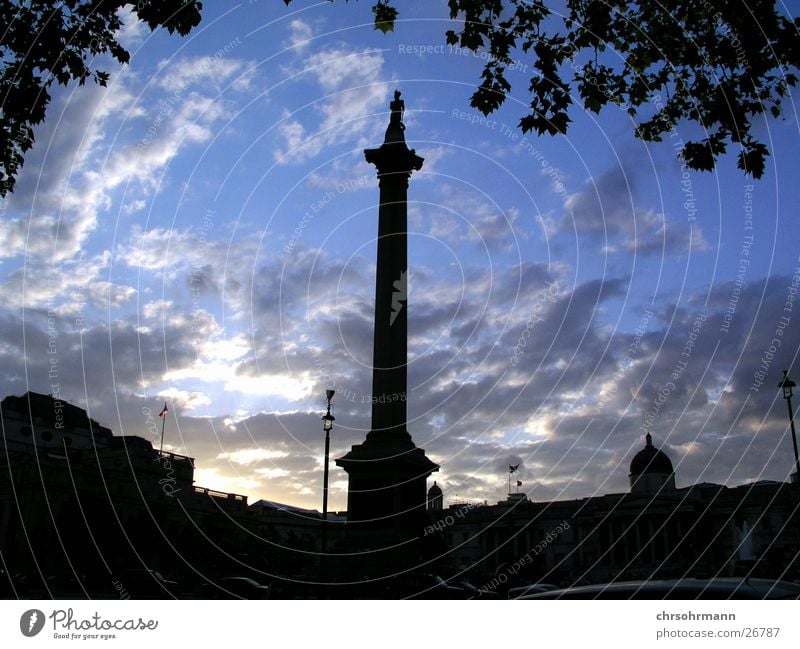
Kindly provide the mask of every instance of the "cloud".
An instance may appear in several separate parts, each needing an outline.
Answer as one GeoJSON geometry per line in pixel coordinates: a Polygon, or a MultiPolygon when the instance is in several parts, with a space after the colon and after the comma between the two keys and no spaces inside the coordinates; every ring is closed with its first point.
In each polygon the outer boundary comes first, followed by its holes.
{"type": "Polygon", "coordinates": [[[324,150],[343,143],[359,149],[376,142],[377,136],[388,121],[388,85],[383,79],[384,56],[380,51],[365,49],[352,50],[344,46],[329,46],[303,59],[303,69],[298,79],[311,79],[322,96],[313,105],[315,129],[311,131],[302,122],[305,113],[285,113],[277,128],[282,144],[275,153],[275,160],[283,165],[300,163],[317,156],[324,150]],[[383,121],[381,126],[375,113],[380,113],[383,121]]]}
{"type": "Polygon", "coordinates": [[[455,212],[431,219],[432,225],[431,234],[442,238],[452,245],[457,245],[469,242],[480,249],[487,250],[491,253],[498,253],[512,250],[518,243],[517,239],[524,235],[514,226],[520,215],[518,208],[511,206],[504,209],[488,196],[480,194],[475,188],[456,187],[449,183],[442,183],[440,189],[442,206],[454,206],[455,212]],[[451,223],[455,220],[461,222],[460,227],[451,223]]]}
{"type": "Polygon", "coordinates": [[[356,175],[358,171],[364,172],[363,161],[363,152],[358,150],[337,158],[323,168],[314,170],[308,175],[307,182],[310,187],[335,191],[340,195],[354,191],[362,190],[375,191],[375,182],[376,174],[374,168],[367,172],[356,175]]]}
{"type": "Polygon", "coordinates": [[[623,252],[644,255],[669,255],[705,251],[709,247],[698,224],[670,220],[668,216],[651,208],[641,207],[636,190],[636,174],[627,172],[627,168],[636,168],[632,162],[614,167],[594,178],[588,179],[580,190],[566,196],[565,211],[558,228],[560,234],[576,232],[579,237],[586,237],[602,242],[605,251],[611,253],[623,252]]]}
{"type": "MultiPolygon", "coordinates": [[[[572,498],[626,490],[629,461],[642,444],[644,416],[658,404],[648,428],[676,465],[678,486],[704,481],[737,484],[757,478],[783,479],[792,466],[791,449],[785,434],[785,409],[776,386],[782,368],[792,366],[800,343],[800,334],[788,328],[775,335],[795,278],[778,275],[752,282],[740,292],[733,319],[726,321],[733,285],[719,284],[688,297],[689,308],[665,302],[654,309],[638,335],[632,325],[609,330],[598,313],[627,290],[627,279],[585,282],[574,286],[545,266],[527,264],[497,275],[492,285],[469,287],[457,311],[444,298],[452,288],[447,278],[424,274],[414,296],[409,381],[409,431],[442,468],[437,477],[449,496],[493,501],[503,496],[506,464],[521,464],[519,478],[537,498],[572,498]],[[757,391],[753,382],[775,337],[782,341],[757,391]],[[537,319],[516,366],[510,360],[533,312],[537,319]],[[474,328],[466,318],[481,309],[489,289],[492,296],[474,328]],[[539,299],[550,281],[559,283],[549,299],[539,299]],[[681,357],[691,340],[690,357],[681,357]]],[[[319,413],[328,379],[335,378],[337,415],[336,457],[361,440],[369,426],[370,371],[353,358],[370,359],[371,308],[312,314],[312,326],[295,324],[282,331],[265,322],[248,334],[232,337],[208,313],[192,314],[168,299],[142,303],[139,320],[91,326],[78,333],[70,318],[56,317],[59,378],[80,405],[84,392],[94,413],[119,433],[146,434],[141,411],[165,398],[174,404],[177,429],[169,421],[168,448],[197,457],[199,484],[315,507],[320,464],[319,413]],[[248,380],[271,400],[292,399],[295,408],[206,415],[212,385],[223,383],[242,399],[248,398],[248,380]]],[[[26,324],[6,311],[0,321],[0,358],[6,368],[5,393],[50,389],[47,314],[29,314],[26,324]],[[28,375],[29,385],[22,386],[17,377],[28,375]]],[[[289,310],[304,309],[308,303],[300,290],[308,271],[301,264],[285,277],[289,310]]],[[[336,506],[344,507],[346,482],[334,474],[336,506]]],[[[315,289],[322,295],[331,288],[339,269],[333,268],[315,289]]],[[[281,275],[267,266],[259,268],[265,278],[281,275]]]]}
{"type": "MultiPolygon", "coordinates": [[[[98,212],[108,205],[107,185],[97,182],[97,176],[89,171],[104,140],[109,119],[133,104],[133,97],[119,77],[108,88],[93,87],[64,89],[56,95],[49,109],[49,118],[36,132],[36,145],[28,155],[15,191],[7,202],[8,218],[0,232],[0,258],[12,258],[24,255],[34,259],[46,259],[54,264],[75,257],[97,225],[98,212]]],[[[131,111],[134,116],[141,114],[136,108],[131,111]]]]}
{"type": "Polygon", "coordinates": [[[145,231],[140,225],[133,225],[127,239],[116,248],[114,257],[115,263],[150,274],[171,285],[180,282],[181,293],[185,296],[201,297],[226,295],[233,301],[245,282],[249,283],[249,277],[256,262],[258,241],[253,237],[242,236],[230,242],[213,238],[202,228],[169,228],[157,226],[145,231]]]}
{"type": "Polygon", "coordinates": [[[55,265],[45,263],[25,265],[8,273],[0,287],[0,305],[12,310],[47,308],[63,316],[80,314],[87,306],[116,309],[126,304],[137,294],[136,288],[123,284],[113,283],[103,278],[108,275],[111,253],[105,252],[92,258],[81,254],[75,259],[55,265]]]}
{"type": "MultiPolygon", "coordinates": [[[[116,73],[109,87],[67,88],[55,97],[47,120],[37,132],[37,144],[29,155],[16,192],[6,202],[6,218],[0,233],[0,256],[9,262],[0,293],[0,305],[10,309],[44,310],[79,322],[89,336],[102,318],[97,315],[131,307],[139,289],[111,270],[126,262],[145,270],[155,270],[157,262],[163,271],[170,272],[170,256],[157,261],[142,250],[136,258],[135,241],[162,254],[169,239],[159,227],[147,236],[134,226],[133,240],[119,246],[122,254],[105,249],[101,228],[114,217],[111,210],[123,188],[125,195],[118,217],[140,210],[157,191],[166,168],[189,145],[211,141],[221,123],[232,115],[230,102],[205,94],[210,83],[196,89],[186,84],[166,98],[151,90],[136,97],[141,82],[134,73],[116,73]]],[[[173,232],[182,257],[174,266],[187,274],[196,268],[208,270],[209,246],[198,245],[198,236],[173,232]]],[[[220,84],[245,69],[245,62],[230,60],[200,68],[199,74],[213,74],[220,84]]],[[[206,272],[199,292],[236,290],[236,286],[206,272]]],[[[179,59],[171,73],[187,84],[186,72],[196,61],[179,59]]],[[[212,250],[222,260],[222,245],[212,250]]]]}
{"type": "Polygon", "coordinates": [[[118,248],[116,256],[117,261],[131,267],[162,274],[170,275],[176,267],[184,271],[207,260],[207,251],[199,243],[198,237],[190,231],[156,227],[145,232],[139,225],[134,225],[127,241],[118,248]]]}
{"type": "Polygon", "coordinates": [[[293,19],[289,24],[290,35],[287,44],[288,47],[294,48],[299,52],[303,52],[307,50],[311,40],[314,36],[314,32],[312,26],[308,23],[300,19],[293,19]]]}
{"type": "Polygon", "coordinates": [[[137,18],[133,12],[133,7],[125,5],[116,12],[123,24],[122,28],[116,35],[116,39],[125,49],[130,50],[138,47],[144,41],[150,30],[145,22],[137,18]]]}
{"type": "MultiPolygon", "coordinates": [[[[190,88],[198,89],[203,88],[219,93],[230,83],[236,91],[243,91],[249,88],[253,77],[253,67],[251,62],[226,55],[183,57],[175,59],[162,60],[159,64],[154,83],[174,96],[178,96],[190,88]]],[[[232,51],[238,43],[228,46],[232,51]]]]}
{"type": "Polygon", "coordinates": [[[625,250],[644,255],[658,254],[663,255],[707,251],[709,247],[701,228],[694,224],[680,224],[673,222],[662,221],[659,225],[655,227],[649,232],[645,232],[635,238],[626,240],[623,244],[625,250]]]}

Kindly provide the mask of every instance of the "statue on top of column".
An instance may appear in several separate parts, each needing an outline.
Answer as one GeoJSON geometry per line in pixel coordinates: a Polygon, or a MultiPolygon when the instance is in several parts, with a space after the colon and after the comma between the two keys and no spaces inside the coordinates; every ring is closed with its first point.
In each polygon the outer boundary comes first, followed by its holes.
{"type": "Polygon", "coordinates": [[[391,115],[390,120],[390,125],[399,125],[403,130],[405,127],[402,121],[405,105],[404,107],[404,102],[401,98],[401,93],[399,90],[395,90],[394,95],[394,100],[390,102],[391,115]]]}
{"type": "Polygon", "coordinates": [[[390,109],[391,111],[389,124],[386,131],[385,142],[395,142],[404,140],[403,132],[406,126],[403,124],[404,102],[401,98],[401,94],[399,90],[395,90],[394,94],[394,98],[390,103],[390,109]]]}

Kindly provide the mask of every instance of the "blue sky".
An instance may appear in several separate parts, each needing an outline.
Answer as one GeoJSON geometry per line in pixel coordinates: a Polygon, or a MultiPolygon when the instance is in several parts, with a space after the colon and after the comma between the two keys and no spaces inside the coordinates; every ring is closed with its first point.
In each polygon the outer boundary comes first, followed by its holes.
{"type": "MultiPolygon", "coordinates": [[[[756,129],[772,151],[763,179],[754,181],[737,170],[734,155],[723,157],[714,173],[682,171],[674,144],[698,136],[695,127],[679,123],[674,136],[651,146],[634,139],[631,118],[613,107],[599,117],[574,109],[568,136],[523,135],[514,127],[525,112],[529,65],[523,54],[509,77],[515,89],[500,111],[484,119],[468,106],[483,61],[443,44],[449,24],[445,3],[404,5],[394,34],[375,33],[369,3],[205,3],[202,24],[187,39],[154,33],[129,20],[121,37],[134,56],[124,70],[99,60],[113,74],[108,88],[70,87],[57,92],[13,195],[3,202],[0,232],[0,353],[5,368],[3,394],[55,390],[119,434],[151,436],[144,413],[170,403],[166,448],[198,458],[197,482],[204,486],[319,508],[325,387],[336,387],[333,456],[341,456],[368,431],[378,182],[362,151],[381,142],[393,90],[404,92],[408,142],[426,160],[409,189],[409,431],[442,468],[436,477],[448,500],[503,498],[507,463],[520,464],[520,478],[533,499],[570,498],[625,490],[628,464],[647,428],[675,462],[678,486],[704,481],[734,485],[757,479],[785,480],[793,467],[785,405],[775,385],[798,356],[800,306],[791,301],[800,283],[796,93],[787,100],[783,118],[758,122],[756,129]],[[56,379],[48,342],[56,332],[56,379]]],[[[346,475],[337,468],[332,473],[332,507],[346,507],[346,475]]]]}

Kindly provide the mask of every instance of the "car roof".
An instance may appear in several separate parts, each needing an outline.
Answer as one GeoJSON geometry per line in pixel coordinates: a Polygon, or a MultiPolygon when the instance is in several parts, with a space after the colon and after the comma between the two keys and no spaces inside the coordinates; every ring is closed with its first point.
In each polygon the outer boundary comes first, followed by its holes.
{"type": "Polygon", "coordinates": [[[757,579],[744,580],[733,578],[718,578],[707,580],[696,579],[617,582],[575,587],[550,591],[523,596],[522,599],[767,599],[796,598],[800,597],[800,585],[789,582],[757,579]]]}

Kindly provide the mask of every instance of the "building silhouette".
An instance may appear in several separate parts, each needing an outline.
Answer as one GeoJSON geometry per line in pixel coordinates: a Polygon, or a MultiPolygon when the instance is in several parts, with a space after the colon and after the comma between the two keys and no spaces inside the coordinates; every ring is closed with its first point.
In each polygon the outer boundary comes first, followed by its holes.
{"type": "MultiPolygon", "coordinates": [[[[45,395],[29,393],[0,402],[5,452],[0,472],[0,552],[5,568],[0,584],[6,597],[117,597],[119,588],[128,596],[198,597],[209,592],[201,587],[242,574],[271,585],[273,597],[348,598],[417,596],[452,597],[463,591],[425,586],[435,573],[440,580],[468,579],[478,588],[502,592],[511,586],[542,582],[566,585],[628,579],[741,576],[793,579],[800,577],[797,560],[800,543],[800,484],[764,481],[733,487],[704,483],[677,488],[669,456],[654,447],[650,434],[630,462],[630,491],[563,501],[535,502],[519,492],[496,504],[457,502],[444,507],[444,492],[435,481],[428,490],[426,521],[413,546],[423,558],[391,581],[365,568],[371,547],[349,558],[351,548],[370,539],[357,524],[355,536],[346,512],[330,515],[328,536],[332,549],[322,587],[321,513],[262,499],[248,506],[247,496],[208,489],[194,484],[194,458],[156,450],[148,440],[135,436],[115,436],[79,408],[45,395]],[[157,571],[169,580],[140,594],[130,576],[138,571],[157,571]]],[[[386,539],[379,530],[375,547],[386,539]]]]}
{"type": "Polygon", "coordinates": [[[664,452],[655,448],[648,432],[644,446],[630,461],[630,491],[565,501],[533,502],[522,494],[512,494],[508,500],[492,505],[454,503],[434,518],[429,530],[442,536],[447,552],[441,556],[437,568],[443,574],[471,574],[474,580],[501,590],[517,585],[540,582],[566,585],[607,582],[611,580],[746,576],[791,579],[800,577],[797,555],[800,548],[800,485],[763,480],[733,488],[706,482],[676,489],[672,462],[664,452]]]}
{"type": "Polygon", "coordinates": [[[318,550],[320,513],[261,501],[249,507],[247,496],[209,489],[194,484],[195,458],[154,449],[150,441],[138,436],[117,436],[87,416],[85,410],[50,396],[29,392],[24,395],[6,397],[0,404],[4,451],[0,460],[0,592],[8,597],[116,597],[119,590],[136,597],[135,586],[119,576],[137,571],[156,571],[176,580],[162,589],[156,584],[148,584],[147,596],[181,596],[195,592],[197,586],[216,577],[245,574],[266,580],[292,575],[297,577],[309,572],[308,553],[318,550]]]}
{"type": "Polygon", "coordinates": [[[444,499],[442,490],[437,484],[435,480],[433,484],[428,491],[427,498],[427,507],[429,514],[433,515],[433,514],[442,512],[444,499]]]}
{"type": "Polygon", "coordinates": [[[640,494],[652,494],[673,491],[675,487],[675,477],[672,462],[666,454],[652,445],[652,435],[648,432],[645,437],[645,447],[636,454],[631,462],[629,477],[631,491],[640,494]]]}

